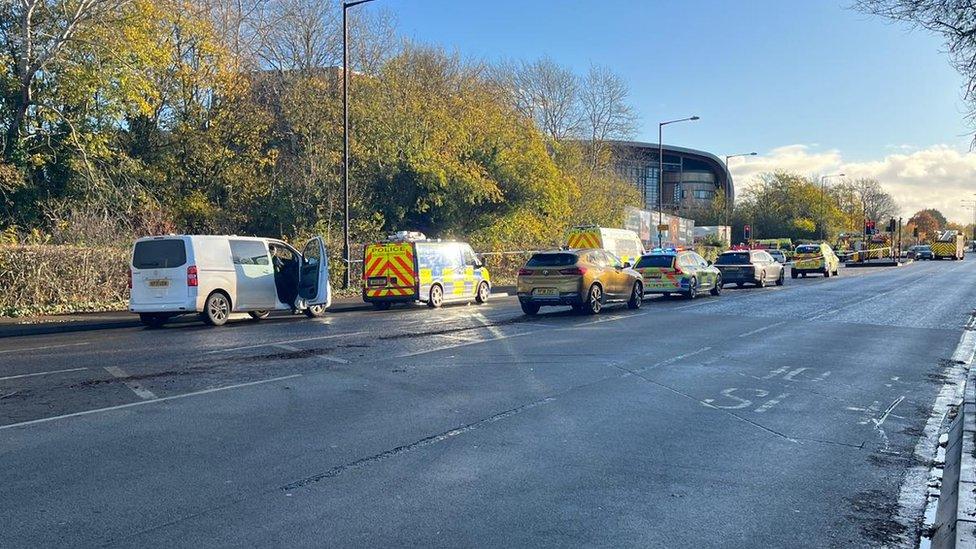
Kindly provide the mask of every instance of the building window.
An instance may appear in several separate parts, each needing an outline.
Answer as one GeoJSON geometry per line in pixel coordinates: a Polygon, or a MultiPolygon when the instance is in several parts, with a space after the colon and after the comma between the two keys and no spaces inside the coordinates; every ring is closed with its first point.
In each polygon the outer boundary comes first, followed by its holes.
{"type": "Polygon", "coordinates": [[[716,192],[711,190],[696,190],[692,192],[695,199],[714,199],[716,195],[716,192]]]}

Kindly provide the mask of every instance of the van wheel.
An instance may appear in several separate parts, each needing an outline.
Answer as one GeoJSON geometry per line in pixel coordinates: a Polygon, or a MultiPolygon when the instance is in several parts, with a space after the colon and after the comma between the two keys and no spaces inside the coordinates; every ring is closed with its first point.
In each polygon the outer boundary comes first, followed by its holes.
{"type": "Polygon", "coordinates": [[[150,328],[158,328],[162,326],[168,318],[164,315],[156,314],[151,314],[143,313],[139,315],[141,323],[146,326],[150,328]]]}
{"type": "Polygon", "coordinates": [[[483,282],[479,285],[476,297],[476,302],[479,304],[483,304],[487,302],[490,294],[490,288],[487,282],[483,282]]]}
{"type": "Polygon", "coordinates": [[[823,277],[825,278],[829,278],[831,275],[829,268],[825,268],[823,272],[823,277]]]}
{"type": "Polygon", "coordinates": [[[595,315],[601,312],[603,305],[604,295],[602,289],[598,284],[594,284],[590,288],[584,310],[586,314],[595,315]]]}
{"type": "Polygon", "coordinates": [[[798,274],[796,270],[791,269],[791,277],[792,279],[796,279],[798,278],[798,274]]]}
{"type": "Polygon", "coordinates": [[[634,310],[640,309],[643,302],[643,287],[641,282],[635,282],[631,296],[630,300],[628,302],[628,308],[634,310]]]}
{"type": "Polygon", "coordinates": [[[222,326],[227,322],[231,309],[231,304],[229,298],[223,293],[219,291],[215,291],[208,296],[205,302],[204,310],[201,314],[203,321],[209,325],[214,326],[222,326]]]}
{"type": "Polygon", "coordinates": [[[536,315],[539,311],[540,307],[538,304],[532,303],[528,303],[524,302],[520,304],[522,309],[523,313],[527,315],[532,316],[536,315]]]}
{"type": "Polygon", "coordinates": [[[428,307],[433,308],[440,308],[443,303],[443,288],[438,284],[434,284],[430,290],[429,298],[427,303],[428,307]]]}
{"type": "Polygon", "coordinates": [[[310,318],[314,318],[323,317],[325,314],[325,307],[322,305],[313,305],[308,307],[304,311],[305,315],[310,318]]]}
{"type": "Polygon", "coordinates": [[[391,302],[383,301],[379,301],[377,302],[373,302],[373,306],[375,310],[381,311],[385,311],[391,309],[391,302]]]}
{"type": "Polygon", "coordinates": [[[258,311],[251,311],[248,313],[251,318],[255,320],[260,320],[268,318],[270,315],[270,310],[260,310],[258,311]]]}

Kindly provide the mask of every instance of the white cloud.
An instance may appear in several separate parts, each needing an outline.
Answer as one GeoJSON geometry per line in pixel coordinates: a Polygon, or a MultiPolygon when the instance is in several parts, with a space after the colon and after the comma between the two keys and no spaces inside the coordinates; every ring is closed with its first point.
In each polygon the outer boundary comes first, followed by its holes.
{"type": "Polygon", "coordinates": [[[952,221],[971,222],[974,214],[961,204],[962,200],[976,199],[976,153],[959,151],[946,145],[937,145],[903,154],[891,154],[880,160],[864,162],[845,162],[840,152],[836,150],[821,152],[814,151],[808,145],[790,145],[774,149],[764,156],[732,159],[730,167],[739,189],[748,187],[760,173],[778,170],[784,170],[806,175],[842,172],[849,178],[875,178],[893,195],[906,218],[916,211],[926,208],[935,208],[941,211],[952,221]]]}

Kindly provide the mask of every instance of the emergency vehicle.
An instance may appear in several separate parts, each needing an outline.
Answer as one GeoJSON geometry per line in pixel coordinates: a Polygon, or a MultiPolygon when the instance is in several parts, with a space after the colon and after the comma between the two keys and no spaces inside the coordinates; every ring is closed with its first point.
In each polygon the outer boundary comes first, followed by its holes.
{"type": "Polygon", "coordinates": [[[839,275],[839,259],[830,246],[824,243],[800,244],[795,248],[794,262],[791,269],[791,276],[794,280],[799,276],[805,277],[811,273],[820,273],[826,278],[839,275]]]}
{"type": "Polygon", "coordinates": [[[491,283],[488,270],[474,252],[470,245],[465,242],[433,240],[418,232],[399,232],[380,242],[367,245],[364,254],[364,280],[363,299],[379,310],[389,309],[392,304],[420,301],[436,309],[446,302],[469,302],[473,300],[482,305],[489,299],[491,283]]]}
{"type": "Polygon", "coordinates": [[[636,232],[624,229],[605,228],[594,225],[573,227],[567,235],[567,249],[603,249],[613,254],[624,263],[635,264],[644,253],[642,242],[636,232]]]}
{"type": "Polygon", "coordinates": [[[965,238],[959,231],[953,230],[946,230],[939,234],[938,240],[931,244],[932,253],[935,259],[948,259],[957,260],[964,259],[965,253],[965,238]]]}

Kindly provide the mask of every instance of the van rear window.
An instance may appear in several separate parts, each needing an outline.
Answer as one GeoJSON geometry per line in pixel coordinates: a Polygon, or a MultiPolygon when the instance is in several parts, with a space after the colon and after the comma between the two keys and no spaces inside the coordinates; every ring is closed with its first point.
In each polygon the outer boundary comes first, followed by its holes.
{"type": "Polygon", "coordinates": [[[575,265],[578,259],[575,254],[567,253],[546,253],[542,254],[536,254],[531,257],[525,267],[558,267],[575,265]]]}
{"type": "Polygon", "coordinates": [[[186,264],[186,251],[184,241],[180,239],[164,239],[162,240],[154,240],[140,241],[135,244],[132,263],[133,267],[137,269],[168,268],[178,267],[186,264]]]}

